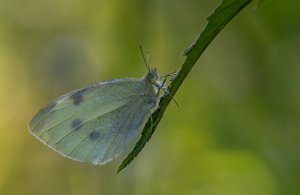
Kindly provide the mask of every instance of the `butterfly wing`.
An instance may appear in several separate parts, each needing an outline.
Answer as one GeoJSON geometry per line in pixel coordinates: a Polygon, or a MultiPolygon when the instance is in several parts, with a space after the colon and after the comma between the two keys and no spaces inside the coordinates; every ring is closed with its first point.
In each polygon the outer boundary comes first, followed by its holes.
{"type": "Polygon", "coordinates": [[[94,164],[104,164],[118,156],[124,149],[124,148],[134,136],[136,132],[142,125],[149,114],[150,109],[155,105],[156,99],[156,94],[151,85],[142,79],[127,78],[123,79],[112,80],[95,84],[66,94],[51,102],[34,116],[29,125],[30,132],[44,143],[58,152],[67,157],[84,162],[90,162],[94,164]]]}

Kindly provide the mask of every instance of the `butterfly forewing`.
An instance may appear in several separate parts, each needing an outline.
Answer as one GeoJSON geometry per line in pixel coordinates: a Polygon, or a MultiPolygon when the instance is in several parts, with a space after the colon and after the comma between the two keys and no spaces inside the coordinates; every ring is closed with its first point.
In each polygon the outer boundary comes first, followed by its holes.
{"type": "Polygon", "coordinates": [[[149,114],[149,110],[154,106],[156,99],[156,94],[151,84],[141,79],[127,78],[129,79],[118,79],[95,84],[69,93],[58,98],[39,111],[34,117],[29,125],[29,129],[36,137],[49,146],[60,153],[70,158],[86,162],[91,162],[95,164],[102,164],[111,160],[122,152],[137,130],[143,123],[145,119],[149,114]]]}

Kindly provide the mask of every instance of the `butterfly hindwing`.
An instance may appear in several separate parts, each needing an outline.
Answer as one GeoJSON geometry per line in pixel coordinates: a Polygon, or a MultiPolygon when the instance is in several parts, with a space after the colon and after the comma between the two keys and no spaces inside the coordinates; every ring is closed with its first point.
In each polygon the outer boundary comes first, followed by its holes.
{"type": "Polygon", "coordinates": [[[29,125],[30,130],[36,137],[49,146],[63,155],[76,160],[98,164],[103,164],[111,160],[122,152],[135,133],[140,127],[149,113],[149,111],[154,105],[153,101],[148,102],[148,98],[155,100],[156,94],[148,84],[141,79],[127,78],[129,79],[118,79],[95,84],[69,93],[58,98],[39,111],[32,120],[29,125]]]}

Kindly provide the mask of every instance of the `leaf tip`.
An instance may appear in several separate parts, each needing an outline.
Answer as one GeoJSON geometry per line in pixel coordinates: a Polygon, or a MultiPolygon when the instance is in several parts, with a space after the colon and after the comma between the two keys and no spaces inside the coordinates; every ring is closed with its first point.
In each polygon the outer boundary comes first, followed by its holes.
{"type": "Polygon", "coordinates": [[[125,161],[123,161],[120,166],[119,166],[117,171],[116,174],[116,175],[120,173],[119,172],[123,170],[123,169],[129,164],[125,163],[125,161]]]}

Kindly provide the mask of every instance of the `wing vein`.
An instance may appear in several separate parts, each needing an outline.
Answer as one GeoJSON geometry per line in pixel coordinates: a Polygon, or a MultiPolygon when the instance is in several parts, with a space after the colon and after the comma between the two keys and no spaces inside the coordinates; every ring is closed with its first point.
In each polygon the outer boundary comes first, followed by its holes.
{"type": "MultiPolygon", "coordinates": [[[[94,115],[96,116],[92,118],[85,121],[81,124],[81,126],[87,123],[88,122],[89,122],[99,117],[106,116],[106,115],[111,113],[117,110],[121,107],[123,107],[123,106],[128,104],[130,101],[126,103],[125,103],[121,106],[110,111],[101,115],[102,116],[96,115],[94,115]]],[[[65,138],[65,137],[70,135],[74,132],[77,132],[73,130],[76,128],[71,128],[71,130],[69,131],[53,144],[57,145],[55,144],[57,144],[65,138]]]]}
{"type": "MultiPolygon", "coordinates": [[[[90,155],[91,153],[99,143],[99,142],[103,140],[100,139],[98,140],[97,140],[91,148],[89,152],[87,154],[84,159],[86,160],[90,155]]],[[[122,109],[121,108],[126,106],[130,103],[135,101],[135,99],[132,99],[132,100],[128,102],[128,103],[123,105],[123,106],[118,108],[118,109],[122,109]]],[[[113,137],[116,137],[117,133],[116,135],[113,137]]],[[[102,161],[104,159],[103,157],[102,161]]]]}
{"type": "Polygon", "coordinates": [[[131,113],[128,118],[130,119],[126,121],[128,122],[126,123],[125,124],[120,126],[117,130],[117,133],[114,137],[114,138],[107,148],[104,155],[103,160],[107,157],[108,152],[111,148],[113,144],[116,140],[117,136],[118,135],[122,132],[121,129],[125,129],[126,130],[126,134],[128,134],[129,130],[125,128],[128,127],[129,124],[135,113],[133,114],[131,113]]]}
{"type": "MultiPolygon", "coordinates": [[[[47,117],[48,114],[52,114],[55,112],[60,111],[60,110],[65,108],[71,105],[69,104],[67,104],[63,106],[55,109],[53,110],[51,110],[47,113],[40,116],[40,118],[36,118],[36,120],[39,120],[35,123],[34,127],[29,128],[33,130],[34,130],[43,119],[47,117]]],[[[52,103],[58,102],[58,101],[63,99],[63,101],[59,103],[61,103],[67,100],[73,95],[77,93],[79,93],[83,91],[83,89],[79,90],[77,90],[69,93],[60,97],[60,98],[53,100],[52,103]]],[[[93,97],[90,97],[85,101],[90,103],[88,103],[84,104],[84,108],[89,106],[89,105],[94,103],[96,101],[100,99],[101,99],[101,97],[97,97],[92,100],[94,101],[86,101],[88,100],[92,98],[93,97]]],[[[40,114],[43,112],[48,111],[47,109],[50,104],[51,106],[51,103],[49,103],[46,107],[40,110],[36,115],[40,114]]],[[[129,98],[134,96],[136,95],[130,95],[123,97],[119,99],[115,99],[115,100],[119,100],[125,98],[129,98]]],[[[94,84],[89,88],[84,90],[84,91],[88,91],[88,90],[93,88],[96,84],[94,84]]],[[[101,87],[103,87],[104,82],[102,85],[98,85],[101,87]]],[[[64,120],[61,122],[60,123],[64,122],[64,120]]],[[[35,118],[34,116],[33,119],[35,118]]]]}
{"type": "Polygon", "coordinates": [[[54,128],[55,127],[56,127],[66,121],[73,117],[73,115],[71,115],[71,116],[64,119],[62,119],[64,120],[60,122],[55,124],[56,125],[51,126],[51,127],[43,129],[40,134],[41,135],[37,135],[40,137],[47,131],[48,131],[54,128]]]}

